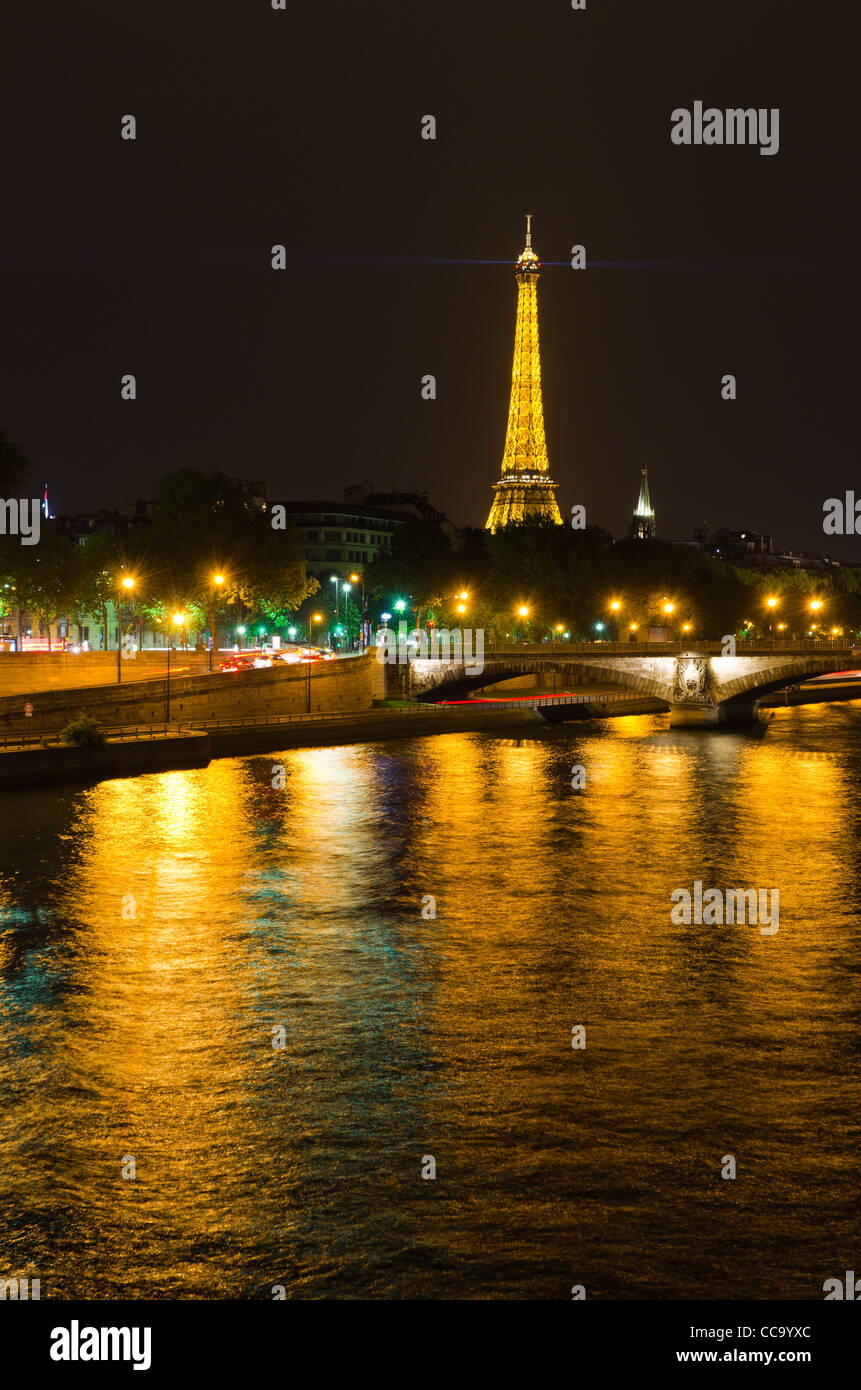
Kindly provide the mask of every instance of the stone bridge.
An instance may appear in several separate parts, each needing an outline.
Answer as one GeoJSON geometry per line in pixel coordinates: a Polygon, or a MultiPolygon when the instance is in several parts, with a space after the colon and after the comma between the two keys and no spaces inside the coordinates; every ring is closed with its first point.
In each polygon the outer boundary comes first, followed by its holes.
{"type": "Polygon", "coordinates": [[[817,641],[738,642],[735,655],[726,655],[720,642],[674,643],[560,643],[492,645],[485,649],[482,668],[461,660],[413,658],[406,666],[387,667],[388,692],[427,702],[466,698],[471,691],[520,676],[554,671],[569,683],[579,685],[617,685],[631,692],[632,697],[650,697],[665,703],[671,712],[671,726],[749,722],[755,719],[759,697],[819,675],[844,669],[861,656],[861,650],[842,640],[824,639],[817,641]]]}

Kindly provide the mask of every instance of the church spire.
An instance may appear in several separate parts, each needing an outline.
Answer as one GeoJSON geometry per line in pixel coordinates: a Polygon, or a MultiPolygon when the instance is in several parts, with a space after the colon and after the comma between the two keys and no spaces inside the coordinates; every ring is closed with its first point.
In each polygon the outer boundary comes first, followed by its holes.
{"type": "Polygon", "coordinates": [[[655,513],[651,504],[646,463],[644,459],[641,470],[641,480],[638,501],[633,516],[630,528],[630,533],[634,538],[645,539],[653,538],[656,534],[656,526],[655,513]]]}

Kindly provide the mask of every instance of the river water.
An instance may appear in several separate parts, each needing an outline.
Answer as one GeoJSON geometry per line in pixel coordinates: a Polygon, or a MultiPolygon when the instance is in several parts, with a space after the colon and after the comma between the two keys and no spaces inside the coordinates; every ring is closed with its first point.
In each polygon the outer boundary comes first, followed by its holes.
{"type": "Polygon", "coordinates": [[[40,1277],[42,1297],[269,1298],[280,1283],[289,1297],[564,1298],[579,1283],[589,1298],[823,1298],[822,1281],[856,1267],[851,1218],[857,1171],[861,703],[778,710],[762,731],[670,733],[665,716],[622,718],[518,739],[472,734],[221,760],[208,768],[0,798],[0,1277],[40,1277]],[[698,881],[709,886],[779,889],[779,930],[672,924],[670,893],[698,881]],[[585,1048],[571,1047],[576,1025],[585,1026],[585,1048]],[[572,768],[580,765],[587,784],[572,789],[572,768]],[[721,1177],[732,1154],[737,1177],[721,1177]]]}

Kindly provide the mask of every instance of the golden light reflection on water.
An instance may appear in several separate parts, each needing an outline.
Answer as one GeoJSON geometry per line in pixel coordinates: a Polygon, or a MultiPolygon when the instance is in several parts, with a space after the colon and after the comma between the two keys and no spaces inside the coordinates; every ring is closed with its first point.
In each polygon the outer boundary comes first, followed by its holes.
{"type": "Polygon", "coordinates": [[[0,868],[0,1079],[13,1100],[2,1134],[12,1249],[58,1291],[244,1297],[283,1281],[297,1294],[433,1292],[420,1246],[447,1269],[448,1292],[552,1295],[576,1258],[604,1293],[691,1297],[719,1291],[726,1296],[802,1295],[809,1268],[844,1227],[852,1183],[839,1058],[857,962],[858,908],[845,894],[847,843],[857,843],[859,767],[855,721],[819,710],[809,724],[794,710],[760,734],[669,734],[661,718],[626,718],[516,741],[461,734],[395,745],[308,750],[218,762],[203,770],[112,782],[56,799],[0,803],[5,830],[0,868]],[[679,930],[669,923],[670,893],[697,880],[720,887],[780,887],[780,933],[769,939],[748,927],[679,930]],[[758,1180],[703,1215],[705,1155],[730,1143],[743,1147],[758,1180]],[[437,1155],[443,1203],[428,1226],[429,1186],[416,1189],[416,1162],[424,1151],[437,1155]],[[570,1048],[571,1026],[586,1023],[590,1045],[580,1058],[570,1048]],[[790,1234],[800,1262],[788,1268],[778,1255],[790,1234]],[[814,1112],[832,1117],[826,1134],[805,1129],[814,1112]],[[732,1274],[717,1257],[730,1241],[737,1252],[732,1274]],[[135,1182],[120,1178],[124,1155],[137,1161],[135,1182]],[[792,1199],[792,1230],[773,1208],[792,1199]],[[285,1028],[286,1048],[272,1048],[274,1027],[285,1028]],[[585,788],[570,785],[576,765],[586,770],[585,788]],[[429,894],[437,915],[421,916],[429,894]]]}

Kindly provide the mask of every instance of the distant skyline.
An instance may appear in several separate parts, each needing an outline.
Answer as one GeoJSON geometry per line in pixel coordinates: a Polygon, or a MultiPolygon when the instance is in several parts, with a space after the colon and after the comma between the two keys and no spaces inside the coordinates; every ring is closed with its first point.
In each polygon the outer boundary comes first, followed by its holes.
{"type": "Polygon", "coordinates": [[[420,488],[457,523],[483,526],[503,453],[516,306],[514,272],[528,210],[542,267],[539,307],[547,449],[563,515],[583,503],[590,523],[626,534],[645,458],[660,536],[687,539],[696,524],[765,530],[781,546],[861,561],[860,540],[823,534],[823,502],[858,485],[855,328],[859,296],[853,119],[854,53],[837,7],[729,0],[710,18],[681,2],[535,6],[524,32],[522,7],[443,0],[429,13],[384,0],[373,8],[333,3],[324,47],[312,10],[281,13],[241,5],[120,12],[107,0],[89,0],[84,13],[50,1],[6,17],[8,63],[0,107],[8,133],[2,268],[4,334],[0,423],[32,457],[37,494],[46,478],[56,513],[124,505],[150,493],[159,474],[189,465],[267,480],[273,496],[342,495],[344,487],[368,477],[382,490],[420,488]],[[763,159],[756,149],[672,145],[670,113],[697,100],[780,109],[780,152],[763,159]],[[135,373],[138,400],[120,401],[120,378],[135,373]],[[437,378],[437,400],[422,401],[419,383],[428,372],[437,378]],[[585,244],[589,270],[570,269],[572,244],[585,244]],[[269,269],[270,246],[287,246],[287,269],[269,269]],[[738,377],[738,400],[720,399],[724,373],[738,377]],[[137,140],[119,138],[123,114],[136,115],[137,140]],[[424,114],[436,116],[437,140],[421,140],[424,114]]]}

